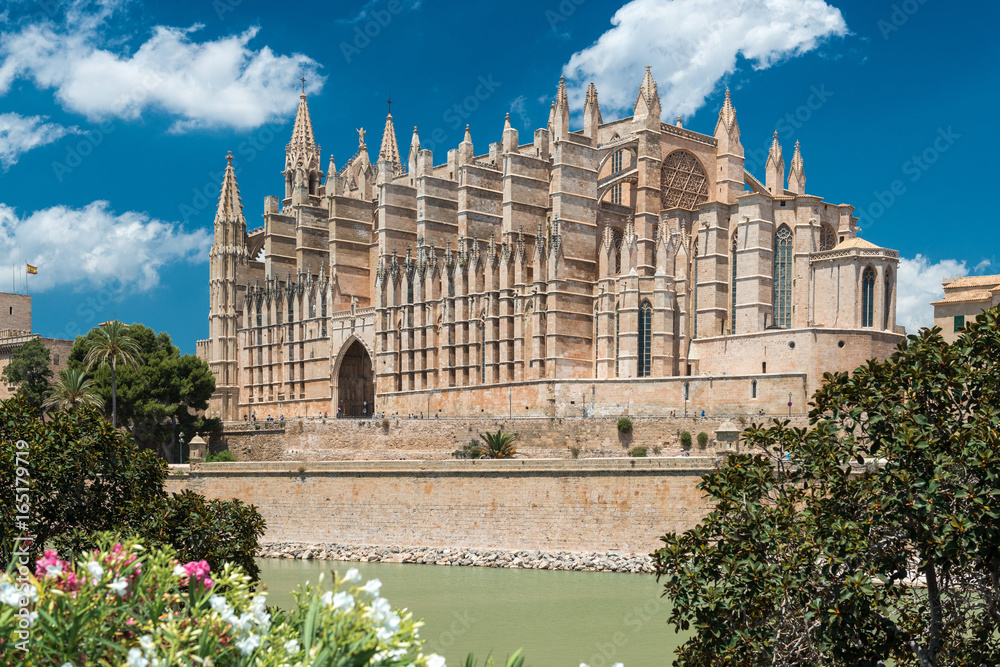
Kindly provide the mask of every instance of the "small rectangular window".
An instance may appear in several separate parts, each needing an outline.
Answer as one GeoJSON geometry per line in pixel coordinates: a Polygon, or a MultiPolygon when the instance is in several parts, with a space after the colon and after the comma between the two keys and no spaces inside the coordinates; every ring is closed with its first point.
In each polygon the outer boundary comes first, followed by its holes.
{"type": "Polygon", "coordinates": [[[954,331],[958,332],[964,327],[965,321],[965,315],[959,315],[954,317],[954,331]]]}

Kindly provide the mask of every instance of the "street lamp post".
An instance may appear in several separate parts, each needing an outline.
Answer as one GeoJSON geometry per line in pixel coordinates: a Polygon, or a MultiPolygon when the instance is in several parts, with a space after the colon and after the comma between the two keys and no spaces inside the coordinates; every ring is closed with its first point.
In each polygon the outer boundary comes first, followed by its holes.
{"type": "Polygon", "coordinates": [[[792,395],[790,391],[789,393],[788,408],[788,413],[789,417],[791,416],[792,400],[792,395]]]}

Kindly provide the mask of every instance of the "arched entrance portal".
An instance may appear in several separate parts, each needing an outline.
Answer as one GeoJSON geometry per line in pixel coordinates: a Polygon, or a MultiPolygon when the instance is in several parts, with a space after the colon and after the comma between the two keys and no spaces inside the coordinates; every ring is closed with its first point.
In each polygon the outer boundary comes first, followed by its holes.
{"type": "Polygon", "coordinates": [[[375,394],[371,359],[364,347],[358,340],[354,340],[345,353],[340,365],[337,383],[338,391],[338,406],[343,417],[355,417],[370,416],[374,407],[375,394]]]}

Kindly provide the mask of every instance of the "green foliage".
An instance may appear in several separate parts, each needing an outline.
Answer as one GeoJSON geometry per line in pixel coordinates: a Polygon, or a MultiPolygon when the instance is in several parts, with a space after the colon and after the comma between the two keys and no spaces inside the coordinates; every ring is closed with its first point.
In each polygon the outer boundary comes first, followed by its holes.
{"type": "Polygon", "coordinates": [[[25,525],[31,529],[23,531],[11,520],[0,522],[0,562],[10,560],[14,537],[22,532],[36,535],[36,546],[55,540],[73,549],[79,549],[87,544],[86,534],[98,531],[134,532],[139,528],[148,509],[165,499],[163,487],[167,466],[151,452],[138,452],[129,434],[116,431],[92,407],[56,413],[44,423],[22,397],[0,402],[0,510],[6,518],[22,513],[14,508],[28,502],[30,509],[25,525]],[[30,479],[29,492],[16,492],[18,466],[25,469],[23,477],[30,479]],[[26,441],[28,450],[18,450],[17,440],[26,441]]]}
{"type": "Polygon", "coordinates": [[[704,477],[699,487],[713,498],[715,508],[695,530],[662,537],[664,545],[656,554],[657,573],[674,603],[670,623],[697,633],[678,650],[676,665],[873,665],[889,659],[899,666],[1000,665],[1000,576],[1000,324],[995,308],[977,318],[951,346],[936,328],[911,335],[886,362],[871,361],[851,374],[828,374],[814,399],[810,429],[789,428],[787,421],[765,428],[755,425],[743,434],[749,447],[764,454],[731,456],[722,468],[704,477]]]}
{"type": "Polygon", "coordinates": [[[240,562],[251,575],[257,572],[252,556],[264,526],[256,508],[238,502],[209,501],[188,491],[168,498],[163,489],[167,471],[164,461],[151,451],[141,451],[128,433],[114,428],[91,406],[56,413],[44,423],[22,398],[0,402],[0,510],[5,516],[28,515],[22,526],[13,520],[0,522],[0,561],[10,561],[15,537],[30,533],[35,535],[35,552],[48,542],[69,553],[80,553],[95,546],[95,534],[102,532],[142,536],[177,549],[181,554],[219,566],[225,561],[240,562]],[[28,491],[17,491],[18,479],[29,480],[28,491]],[[19,449],[17,441],[23,440],[28,447],[19,449]]]}
{"type": "Polygon", "coordinates": [[[687,450],[691,449],[692,443],[692,437],[689,431],[682,431],[680,434],[680,444],[682,449],[687,450]]]}
{"type": "Polygon", "coordinates": [[[235,456],[228,450],[222,450],[214,454],[210,454],[206,457],[205,462],[208,463],[236,462],[237,460],[235,456]]]}
{"type": "Polygon", "coordinates": [[[620,417],[617,422],[617,430],[621,433],[625,434],[631,432],[633,428],[633,424],[632,420],[628,417],[620,417]]]}
{"type": "MultiPolygon", "coordinates": [[[[166,333],[157,334],[141,324],[133,324],[116,333],[131,340],[130,353],[137,362],[135,366],[118,364],[117,369],[109,363],[93,369],[95,391],[105,399],[105,404],[114,406],[113,398],[117,396],[117,420],[129,428],[137,442],[143,447],[157,450],[169,461],[178,461],[180,457],[180,435],[187,443],[199,432],[216,430],[219,420],[200,417],[195,412],[206,409],[215,387],[215,380],[207,364],[193,355],[182,355],[166,333]]],[[[94,328],[86,337],[77,337],[68,361],[70,368],[86,369],[96,350],[105,350],[110,334],[94,328]]]]}
{"type": "Polygon", "coordinates": [[[266,526],[256,507],[247,505],[236,499],[228,501],[207,500],[201,495],[186,490],[179,494],[175,494],[159,505],[157,510],[142,528],[143,538],[157,546],[171,546],[183,561],[205,560],[215,569],[221,569],[226,562],[236,564],[255,581],[259,576],[259,569],[254,559],[254,552],[266,526]]]}
{"type": "MultiPolygon", "coordinates": [[[[525,663],[525,659],[521,654],[522,649],[518,649],[503,663],[505,667],[524,667],[525,663]]],[[[476,659],[474,654],[470,653],[462,663],[462,667],[479,667],[479,663],[476,659]]],[[[491,655],[487,655],[482,667],[494,667],[494,660],[491,655]]]]}
{"type": "Polygon", "coordinates": [[[705,449],[709,441],[709,437],[707,433],[701,431],[697,436],[697,441],[699,449],[705,449]]]}
{"type": "Polygon", "coordinates": [[[582,449],[578,446],[571,446],[569,449],[573,459],[578,459],[582,449]]]}
{"type": "Polygon", "coordinates": [[[480,434],[483,444],[478,446],[476,458],[501,459],[506,459],[513,458],[516,454],[516,449],[513,443],[518,439],[516,434],[508,433],[498,429],[497,433],[488,433],[480,434]]]}
{"type": "Polygon", "coordinates": [[[82,406],[103,407],[103,400],[94,390],[93,381],[87,378],[86,373],[77,369],[68,368],[60,371],[59,377],[51,386],[45,396],[43,407],[47,410],[72,410],[82,406]]]}
{"type": "Polygon", "coordinates": [[[61,561],[56,553],[48,551],[37,576],[29,576],[23,586],[9,574],[0,574],[4,599],[0,606],[0,640],[11,663],[31,667],[46,665],[214,665],[218,667],[270,667],[311,665],[317,667],[359,667],[363,665],[442,667],[443,657],[423,654],[415,620],[406,610],[394,609],[380,594],[381,583],[375,579],[362,584],[357,570],[349,570],[343,579],[335,574],[332,590],[320,579],[317,586],[301,586],[295,596],[295,606],[287,613],[267,609],[266,595],[253,593],[247,574],[234,565],[208,569],[205,563],[179,561],[173,551],[126,542],[111,548],[105,543],[97,554],[89,553],[76,563],[61,561]],[[21,653],[16,600],[22,594],[27,601],[27,611],[38,615],[21,653]]]}
{"type": "Polygon", "coordinates": [[[479,458],[481,447],[478,440],[473,439],[466,445],[459,449],[454,450],[451,455],[455,458],[460,459],[472,459],[479,458]]]}
{"type": "Polygon", "coordinates": [[[630,449],[628,453],[629,457],[647,457],[647,448],[644,446],[635,446],[630,449]]]}
{"type": "Polygon", "coordinates": [[[33,338],[16,349],[12,352],[10,362],[3,370],[1,378],[8,383],[18,387],[18,394],[24,396],[28,404],[37,409],[42,406],[45,393],[48,389],[52,376],[50,353],[39,338],[33,338]]]}

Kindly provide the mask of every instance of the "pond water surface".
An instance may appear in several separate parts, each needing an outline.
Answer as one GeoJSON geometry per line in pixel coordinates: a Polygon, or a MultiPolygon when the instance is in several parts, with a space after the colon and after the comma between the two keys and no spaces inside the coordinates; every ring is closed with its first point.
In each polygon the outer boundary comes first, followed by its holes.
{"type": "Polygon", "coordinates": [[[426,640],[425,653],[436,652],[446,657],[448,666],[455,667],[471,651],[481,660],[491,651],[500,661],[518,648],[523,648],[527,664],[536,667],[578,667],[582,662],[594,667],[609,667],[617,661],[628,667],[649,667],[671,665],[673,650],[685,639],[665,623],[671,606],[660,595],[662,589],[651,575],[551,571],[377,563],[354,563],[334,561],[259,559],[262,581],[268,585],[268,603],[286,608],[292,605],[291,591],[306,581],[315,583],[320,573],[356,567],[365,579],[377,578],[382,581],[382,593],[394,607],[407,608],[426,623],[419,634],[426,640]]]}

